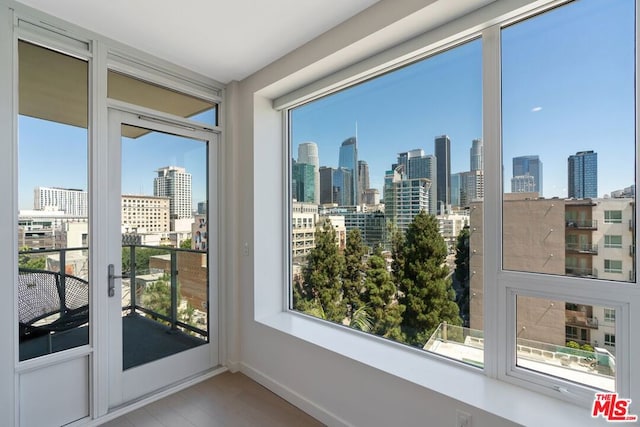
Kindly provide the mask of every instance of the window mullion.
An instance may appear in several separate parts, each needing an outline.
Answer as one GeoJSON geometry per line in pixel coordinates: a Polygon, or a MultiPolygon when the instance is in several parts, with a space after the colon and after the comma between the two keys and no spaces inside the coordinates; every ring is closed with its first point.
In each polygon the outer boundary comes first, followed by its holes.
{"type": "Polygon", "coordinates": [[[484,231],[483,255],[484,263],[484,357],[486,374],[491,377],[498,377],[498,372],[505,372],[506,342],[506,299],[504,287],[498,280],[498,273],[501,268],[502,251],[501,246],[501,193],[501,164],[501,102],[500,49],[500,27],[496,25],[485,29],[482,34],[483,46],[483,138],[485,142],[485,173],[484,180],[485,190],[483,223],[484,231]]]}

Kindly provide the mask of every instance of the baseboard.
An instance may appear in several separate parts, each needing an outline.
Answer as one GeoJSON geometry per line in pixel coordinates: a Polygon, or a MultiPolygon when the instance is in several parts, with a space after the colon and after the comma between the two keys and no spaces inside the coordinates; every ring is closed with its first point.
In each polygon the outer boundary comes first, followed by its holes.
{"type": "Polygon", "coordinates": [[[227,367],[231,373],[236,373],[240,371],[241,371],[241,362],[228,360],[226,364],[227,367]]]}
{"type": "Polygon", "coordinates": [[[352,427],[350,424],[324,408],[316,404],[310,400],[291,389],[245,363],[239,363],[240,368],[239,370],[253,380],[267,388],[290,403],[328,426],[343,427],[352,427]]]}

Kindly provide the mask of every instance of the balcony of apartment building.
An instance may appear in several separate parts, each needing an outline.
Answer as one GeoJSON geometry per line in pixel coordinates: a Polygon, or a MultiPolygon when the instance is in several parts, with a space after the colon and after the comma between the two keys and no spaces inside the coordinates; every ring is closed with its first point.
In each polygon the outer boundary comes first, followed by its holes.
{"type": "Polygon", "coordinates": [[[593,317],[593,306],[571,304],[567,304],[565,310],[565,324],[568,326],[574,326],[582,328],[598,329],[598,321],[597,317],[593,317]]]}
{"type": "MultiPolygon", "coordinates": [[[[206,254],[195,250],[135,245],[123,245],[123,266],[122,295],[123,367],[128,369],[207,343],[209,338],[208,328],[206,254]]],[[[89,285],[88,249],[84,247],[19,252],[20,267],[17,293],[19,301],[19,359],[23,361],[88,344],[89,340],[89,285]]]]}
{"type": "Polygon", "coordinates": [[[572,219],[570,218],[566,220],[566,228],[569,229],[591,230],[595,231],[598,227],[598,223],[597,220],[589,219],[572,219]]]}
{"type": "Polygon", "coordinates": [[[577,254],[598,255],[598,244],[587,243],[567,242],[565,246],[566,252],[571,253],[577,254]]]}

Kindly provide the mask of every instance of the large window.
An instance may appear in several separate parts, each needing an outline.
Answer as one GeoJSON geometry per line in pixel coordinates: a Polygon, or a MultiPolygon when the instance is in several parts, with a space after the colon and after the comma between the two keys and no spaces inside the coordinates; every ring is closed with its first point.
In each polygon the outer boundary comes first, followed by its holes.
{"type": "Polygon", "coordinates": [[[89,204],[87,169],[88,156],[88,62],[26,42],[20,41],[18,45],[19,69],[19,161],[19,218],[18,225],[19,257],[17,290],[19,330],[19,360],[25,360],[87,344],[89,340],[89,263],[88,232],[89,204]]]}
{"type": "Polygon", "coordinates": [[[626,314],[635,279],[635,188],[636,176],[635,1],[606,2],[582,0],[540,10],[491,26],[478,33],[479,38],[439,52],[417,62],[318,99],[309,99],[288,110],[291,214],[291,309],[415,346],[484,368],[488,374],[521,384],[534,383],[553,392],[569,389],[582,399],[591,399],[595,390],[629,392],[628,365],[617,363],[608,338],[617,332],[622,342],[630,337],[620,317],[626,314]],[[503,356],[484,361],[485,337],[503,356]]]}
{"type": "Polygon", "coordinates": [[[291,209],[292,309],[478,366],[483,366],[482,306],[473,300],[473,294],[482,292],[482,225],[484,186],[483,147],[481,121],[481,39],[475,39],[392,72],[291,110],[291,209]]]}

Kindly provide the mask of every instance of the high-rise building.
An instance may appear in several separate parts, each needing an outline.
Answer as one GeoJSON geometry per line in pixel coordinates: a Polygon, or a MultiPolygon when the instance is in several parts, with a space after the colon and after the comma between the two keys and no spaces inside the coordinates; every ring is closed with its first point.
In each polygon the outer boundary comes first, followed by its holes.
{"type": "Polygon", "coordinates": [[[359,203],[364,203],[364,199],[365,191],[370,188],[370,180],[368,163],[363,160],[358,160],[358,169],[357,173],[358,181],[358,197],[359,203]]]}
{"type": "Polygon", "coordinates": [[[437,181],[435,184],[436,189],[437,213],[441,214],[445,212],[451,203],[451,189],[450,180],[451,172],[450,139],[446,134],[435,138],[434,145],[434,151],[436,159],[436,169],[437,181]]]}
{"type": "MultiPolygon", "coordinates": [[[[512,175],[513,177],[528,176],[532,176],[534,179],[534,186],[532,191],[537,192],[541,197],[543,193],[543,166],[538,155],[529,155],[525,156],[513,157],[513,166],[512,175]]],[[[519,192],[513,186],[513,180],[511,192],[519,192]]],[[[522,180],[520,179],[515,181],[515,184],[519,184],[522,180]]]]}
{"type": "Polygon", "coordinates": [[[403,167],[399,166],[395,170],[387,171],[385,178],[384,199],[385,207],[385,216],[388,222],[392,223],[400,230],[405,231],[416,215],[423,211],[427,211],[429,204],[428,196],[431,183],[429,179],[425,178],[419,178],[409,179],[399,171],[403,167]]]}
{"type": "Polygon", "coordinates": [[[462,207],[461,201],[461,197],[463,192],[463,176],[464,172],[459,173],[451,174],[451,206],[462,207]]]}
{"type": "Polygon", "coordinates": [[[407,152],[398,153],[397,164],[393,165],[394,170],[400,165],[403,165],[401,173],[408,179],[425,178],[430,180],[431,184],[429,188],[429,205],[426,211],[430,214],[437,215],[436,188],[438,180],[437,173],[437,165],[436,157],[432,155],[425,155],[423,149],[415,149],[407,152]]]}
{"type": "Polygon", "coordinates": [[[342,200],[345,202],[344,205],[355,205],[359,204],[359,195],[357,190],[358,186],[358,167],[357,144],[357,140],[355,137],[351,137],[342,142],[339,152],[339,163],[337,167],[349,170],[351,175],[351,182],[350,187],[345,183],[343,188],[349,188],[349,192],[341,196],[342,200]]]}
{"type": "Polygon", "coordinates": [[[319,178],[316,182],[316,170],[315,165],[297,162],[293,164],[292,171],[292,186],[293,196],[298,202],[311,203],[315,203],[316,199],[315,187],[317,181],[319,186],[319,178]]]}
{"type": "Polygon", "coordinates": [[[200,215],[206,215],[207,213],[207,208],[208,202],[206,201],[202,201],[204,202],[198,202],[197,207],[197,213],[200,215]]]}
{"type": "Polygon", "coordinates": [[[483,170],[474,170],[460,173],[460,186],[461,190],[460,195],[460,206],[465,207],[469,207],[472,202],[479,202],[483,200],[484,196],[484,175],[483,170]]]}
{"type": "Polygon", "coordinates": [[[191,174],[186,172],[185,168],[174,166],[167,166],[157,170],[158,175],[154,180],[154,196],[168,197],[170,201],[170,219],[192,218],[192,179],[191,174]]]}
{"type": "Polygon", "coordinates": [[[320,201],[320,194],[319,157],[317,144],[314,142],[304,142],[298,145],[298,154],[297,163],[313,165],[315,169],[314,172],[313,184],[314,188],[314,198],[311,202],[318,204],[320,201]]]}
{"type": "Polygon", "coordinates": [[[483,155],[483,143],[482,139],[474,139],[472,142],[472,146],[470,149],[470,170],[473,171],[480,170],[484,170],[483,155]]]}
{"type": "Polygon", "coordinates": [[[354,206],[353,200],[354,192],[353,183],[354,185],[353,176],[353,170],[345,167],[340,167],[333,170],[333,202],[341,206],[354,206]]]}
{"type": "Polygon", "coordinates": [[[54,187],[36,187],[34,191],[34,210],[57,210],[62,211],[68,215],[83,217],[88,216],[88,196],[86,191],[75,189],[69,189],[54,187]]]}
{"type": "Polygon", "coordinates": [[[514,176],[511,180],[511,193],[525,193],[535,192],[535,178],[530,175],[520,175],[514,176]]]}
{"type": "Polygon", "coordinates": [[[320,204],[328,204],[337,203],[334,197],[334,178],[333,176],[335,169],[327,166],[323,166],[319,168],[320,184],[320,204]]]}
{"type": "Polygon", "coordinates": [[[578,152],[574,155],[569,156],[568,161],[568,198],[597,198],[597,154],[593,150],[578,152]]]}

